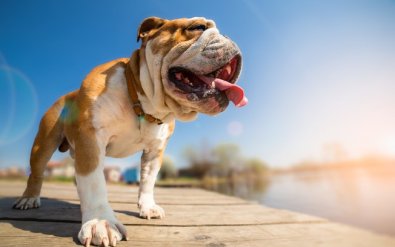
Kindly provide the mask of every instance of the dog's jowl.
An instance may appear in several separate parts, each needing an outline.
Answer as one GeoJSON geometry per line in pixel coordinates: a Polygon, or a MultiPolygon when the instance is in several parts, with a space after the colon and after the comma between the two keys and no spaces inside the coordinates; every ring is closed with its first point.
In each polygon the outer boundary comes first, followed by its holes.
{"type": "Polygon", "coordinates": [[[248,104],[243,89],[235,84],[241,71],[242,58],[240,50],[234,42],[227,37],[220,34],[213,21],[202,18],[167,20],[155,17],[144,19],[138,30],[137,40],[141,42],[141,48],[133,52],[131,58],[121,58],[98,66],[91,71],[83,81],[80,89],[65,95],[52,105],[43,117],[31,151],[30,164],[31,170],[26,189],[22,197],[15,202],[14,208],[21,210],[40,207],[40,193],[45,167],[56,148],[63,152],[68,151],[75,160],[76,179],[82,214],[82,226],[78,236],[80,242],[87,246],[91,244],[116,246],[117,241],[128,237],[125,228],[117,219],[108,202],[103,167],[103,157],[126,157],[142,150],[141,173],[138,203],[141,218],[164,218],[165,211],[155,203],[153,193],[155,181],[160,167],[167,141],[174,131],[176,119],[184,121],[194,120],[198,113],[215,115],[225,110],[231,100],[238,107],[248,104]]]}

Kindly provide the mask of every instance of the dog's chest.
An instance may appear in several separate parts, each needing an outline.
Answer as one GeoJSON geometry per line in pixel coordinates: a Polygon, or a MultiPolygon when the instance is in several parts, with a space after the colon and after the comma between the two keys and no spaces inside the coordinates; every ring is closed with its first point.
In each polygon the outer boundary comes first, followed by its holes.
{"type": "Polygon", "coordinates": [[[169,123],[164,123],[160,125],[145,122],[137,118],[130,104],[129,96],[127,93],[127,88],[125,80],[123,76],[123,70],[120,69],[109,81],[106,88],[106,91],[97,98],[93,106],[93,125],[97,131],[97,136],[99,142],[106,145],[106,156],[115,157],[125,157],[142,150],[150,150],[163,148],[165,142],[169,135],[169,123]]]}
{"type": "Polygon", "coordinates": [[[168,136],[169,136],[167,124],[163,124],[159,127],[145,127],[143,123],[140,129],[123,129],[111,135],[108,143],[106,147],[106,155],[112,157],[125,157],[140,151],[144,150],[149,151],[162,149],[168,136]]]}

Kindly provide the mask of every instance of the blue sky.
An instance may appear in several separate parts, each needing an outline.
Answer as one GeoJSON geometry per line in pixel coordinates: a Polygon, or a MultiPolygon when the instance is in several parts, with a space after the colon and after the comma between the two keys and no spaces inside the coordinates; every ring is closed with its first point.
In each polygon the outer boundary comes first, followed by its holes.
{"type": "MultiPolygon", "coordinates": [[[[49,106],[60,96],[79,87],[83,78],[94,66],[119,57],[127,57],[140,46],[136,41],[137,27],[143,19],[150,16],[157,16],[169,19],[183,17],[203,16],[214,20],[221,31],[239,44],[244,56],[244,68],[239,83],[245,90],[250,104],[240,109],[230,106],[227,111],[216,117],[200,116],[197,121],[189,123],[177,123],[175,134],[170,141],[167,152],[179,165],[183,165],[182,152],[187,145],[201,146],[207,143],[213,146],[220,143],[238,143],[245,156],[260,158],[272,166],[285,166],[305,160],[324,160],[334,147],[342,147],[350,158],[370,154],[395,155],[395,38],[395,1],[362,1],[260,1],[256,0],[234,1],[82,1],[26,1],[1,0],[0,8],[0,167],[11,165],[28,166],[29,152],[40,118],[49,106]]],[[[128,159],[109,163],[131,163],[136,161],[128,159]]],[[[54,159],[64,157],[56,153],[54,159]]]]}

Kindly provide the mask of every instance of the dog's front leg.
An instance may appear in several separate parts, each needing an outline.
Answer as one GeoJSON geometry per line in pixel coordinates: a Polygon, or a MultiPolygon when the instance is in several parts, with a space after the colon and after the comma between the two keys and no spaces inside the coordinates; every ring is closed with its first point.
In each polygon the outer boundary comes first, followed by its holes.
{"type": "Polygon", "coordinates": [[[116,246],[117,241],[121,240],[123,235],[127,239],[125,228],[117,219],[108,201],[107,196],[106,183],[103,171],[104,147],[96,139],[94,133],[90,133],[86,130],[79,133],[79,139],[76,140],[75,155],[76,176],[77,188],[81,204],[82,222],[82,226],[78,236],[80,242],[88,247],[91,243],[95,245],[116,246]]]}
{"type": "Polygon", "coordinates": [[[163,209],[155,203],[154,196],[154,187],[157,176],[161,165],[163,153],[163,149],[159,149],[157,150],[149,150],[151,151],[144,150],[141,159],[141,165],[140,182],[139,193],[138,206],[140,210],[140,216],[148,219],[155,218],[162,218],[166,215],[163,209]]]}

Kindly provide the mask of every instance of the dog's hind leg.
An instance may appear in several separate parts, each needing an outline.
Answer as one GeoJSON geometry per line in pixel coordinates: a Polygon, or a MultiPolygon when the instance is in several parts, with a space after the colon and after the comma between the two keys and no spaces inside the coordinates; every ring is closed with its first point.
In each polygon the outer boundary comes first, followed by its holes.
{"type": "MultiPolygon", "coordinates": [[[[12,208],[26,210],[24,209],[36,208],[40,206],[40,193],[42,185],[44,171],[47,164],[52,155],[58,147],[62,144],[64,139],[63,128],[64,123],[63,123],[61,115],[67,98],[69,98],[73,93],[62,97],[45,113],[45,114],[41,120],[38,132],[31,150],[30,161],[30,174],[27,182],[27,186],[22,196],[14,204],[12,208]]],[[[63,144],[63,151],[67,145],[63,144]]]]}

